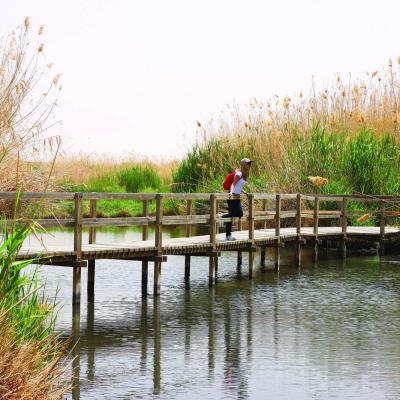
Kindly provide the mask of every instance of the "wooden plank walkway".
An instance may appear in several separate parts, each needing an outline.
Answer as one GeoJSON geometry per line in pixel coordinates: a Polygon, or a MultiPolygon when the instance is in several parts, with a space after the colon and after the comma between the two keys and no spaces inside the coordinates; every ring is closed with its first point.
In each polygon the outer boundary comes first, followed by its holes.
{"type": "MultiPolygon", "coordinates": [[[[82,245],[82,259],[86,260],[95,259],[120,259],[136,257],[152,257],[158,249],[154,245],[154,239],[144,241],[122,242],[87,244],[82,245]]],[[[164,255],[209,254],[211,247],[209,235],[164,239],[162,247],[162,254],[164,255]]],[[[25,246],[21,248],[20,258],[25,259],[41,257],[54,257],[74,259],[76,253],[68,246],[53,245],[43,246],[25,246]]],[[[226,241],[224,233],[216,234],[215,251],[247,251],[249,244],[249,230],[243,230],[234,232],[235,241],[226,241]]],[[[374,241],[380,241],[380,227],[347,227],[347,238],[374,241]]],[[[250,244],[255,247],[263,247],[275,244],[278,238],[275,234],[275,229],[260,229],[254,231],[254,241],[250,244]]],[[[319,239],[324,240],[340,239],[343,235],[340,227],[319,227],[318,234],[319,239]]],[[[299,236],[295,228],[281,228],[280,237],[281,242],[292,242],[297,241],[299,236]]],[[[300,233],[300,238],[314,240],[313,227],[302,227],[300,233]]],[[[386,237],[400,236],[400,228],[386,227],[385,233],[386,237]]]]}
{"type": "Polygon", "coordinates": [[[246,213],[238,223],[238,231],[234,232],[237,241],[226,241],[224,233],[218,233],[219,225],[228,220],[220,215],[220,206],[226,204],[227,197],[225,193],[76,193],[30,193],[0,192],[0,200],[14,202],[18,197],[23,201],[29,201],[32,206],[45,207],[52,203],[73,201],[74,208],[73,217],[61,219],[41,219],[37,222],[45,227],[74,227],[74,246],[34,246],[24,245],[19,255],[20,260],[46,256],[46,263],[73,267],[73,304],[79,304],[81,293],[81,268],[88,266],[88,281],[87,292],[89,301],[94,301],[95,259],[116,259],[137,260],[142,262],[142,294],[147,295],[149,261],[154,263],[154,295],[160,294],[161,263],[170,255],[180,255],[185,257],[185,281],[190,279],[190,256],[206,256],[209,260],[209,285],[214,286],[219,254],[224,251],[237,251],[238,266],[242,261],[242,253],[248,253],[249,260],[248,264],[249,278],[252,279],[255,260],[255,250],[260,249],[262,267],[265,263],[265,247],[273,247],[275,251],[275,270],[279,270],[280,258],[280,248],[285,245],[295,247],[297,261],[296,266],[301,266],[301,249],[304,244],[312,245],[314,260],[318,260],[318,247],[324,241],[331,240],[337,243],[340,256],[345,258],[347,242],[356,240],[377,246],[381,254],[392,241],[400,240],[400,229],[388,226],[390,219],[400,216],[400,196],[324,195],[253,193],[246,198],[246,213]],[[142,203],[142,215],[133,217],[99,218],[96,211],[97,201],[128,200],[142,203]],[[113,226],[136,226],[142,228],[142,240],[125,243],[99,243],[96,239],[96,228],[113,226]],[[163,238],[163,228],[167,225],[185,225],[184,238],[163,238]],[[176,215],[164,215],[163,206],[165,200],[179,202],[181,212],[176,215]],[[208,226],[209,235],[192,236],[192,225],[208,226]],[[367,227],[347,226],[358,220],[371,220],[378,226],[367,227]],[[86,226],[89,230],[89,243],[83,243],[83,230],[86,226]],[[149,240],[149,226],[154,227],[154,240],[149,240]],[[149,212],[151,203],[156,206],[154,216],[149,212]],[[242,221],[246,229],[242,231],[242,221]]]}

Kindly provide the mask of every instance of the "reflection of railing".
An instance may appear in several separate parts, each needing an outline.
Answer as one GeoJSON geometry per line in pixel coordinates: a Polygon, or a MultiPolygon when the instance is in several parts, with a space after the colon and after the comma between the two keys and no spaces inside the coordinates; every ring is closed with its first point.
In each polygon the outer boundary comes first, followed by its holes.
{"type": "Polygon", "coordinates": [[[238,251],[238,264],[241,264],[241,251],[249,252],[249,277],[253,276],[254,253],[256,248],[261,248],[261,265],[265,263],[265,254],[266,242],[260,242],[256,234],[256,230],[269,228],[272,233],[270,245],[275,246],[275,266],[279,269],[280,248],[288,234],[287,227],[296,228],[290,234],[298,240],[292,242],[298,245],[297,256],[300,263],[301,247],[305,237],[314,244],[314,259],[318,258],[318,248],[322,235],[325,239],[329,236],[325,231],[321,232],[327,220],[337,220],[337,226],[331,233],[332,237],[338,238],[342,255],[346,255],[346,242],[348,235],[348,221],[368,219],[378,226],[374,232],[374,241],[377,235],[382,252],[386,239],[386,219],[400,215],[396,208],[400,200],[400,196],[327,195],[283,194],[252,193],[248,195],[248,206],[243,221],[239,221],[239,230],[247,227],[247,233],[243,232],[238,244],[217,241],[218,224],[228,219],[219,216],[220,203],[227,200],[227,194],[215,193],[208,194],[198,193],[61,193],[24,193],[0,192],[0,200],[16,201],[17,197],[22,201],[34,202],[39,201],[51,202],[68,201],[74,202],[73,217],[56,219],[39,219],[38,223],[45,227],[74,227],[74,248],[64,263],[74,266],[74,299],[79,302],[80,267],[88,262],[88,298],[94,299],[94,259],[99,258],[128,258],[142,261],[142,284],[143,292],[147,292],[148,261],[154,261],[154,293],[158,294],[160,290],[160,271],[166,248],[163,239],[163,226],[174,225],[182,225],[186,227],[185,240],[179,249],[170,254],[178,254],[185,255],[185,279],[190,279],[190,255],[205,255],[209,257],[209,284],[214,285],[219,251],[232,250],[238,251]],[[142,227],[142,253],[131,254],[113,251],[108,254],[105,250],[100,253],[85,250],[82,238],[82,228],[89,228],[89,243],[94,250],[96,242],[96,228],[115,226],[135,226],[142,227]],[[128,200],[142,203],[142,215],[107,218],[98,218],[96,213],[98,201],[128,200]],[[208,241],[202,240],[202,246],[190,239],[192,232],[191,225],[206,225],[210,228],[208,241]],[[180,204],[181,213],[174,215],[165,215],[164,206],[166,201],[172,201],[180,204]],[[154,241],[149,241],[148,226],[155,227],[154,241]],[[90,211],[84,213],[84,207],[90,211]],[[361,204],[364,209],[359,210],[361,204]]]}

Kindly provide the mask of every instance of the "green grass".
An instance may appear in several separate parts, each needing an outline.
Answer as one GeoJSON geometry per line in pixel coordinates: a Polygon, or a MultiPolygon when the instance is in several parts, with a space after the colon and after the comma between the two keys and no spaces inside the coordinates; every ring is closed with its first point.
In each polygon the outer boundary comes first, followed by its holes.
{"type": "MultiPolygon", "coordinates": [[[[400,190],[400,155],[395,133],[386,133],[378,136],[371,130],[361,127],[357,135],[344,132],[331,132],[316,126],[308,136],[298,131],[292,138],[291,142],[286,144],[282,160],[278,167],[271,160],[274,149],[265,147],[265,153],[245,154],[257,160],[253,167],[250,181],[254,191],[282,190],[281,186],[294,192],[314,193],[320,191],[307,180],[308,176],[321,176],[329,179],[329,184],[319,190],[323,193],[348,194],[352,193],[375,194],[398,194],[400,190]],[[271,177],[276,178],[273,183],[271,177]]],[[[203,146],[195,145],[178,166],[173,176],[175,191],[207,191],[211,189],[221,191],[224,178],[235,166],[231,164],[232,154],[236,154],[238,165],[243,153],[235,147],[235,139],[232,135],[231,144],[226,144],[226,138],[213,137],[203,146]],[[213,159],[211,155],[219,154],[219,159],[213,159]]],[[[255,151],[251,148],[250,153],[255,151]]]]}
{"type": "MultiPolygon", "coordinates": [[[[73,182],[63,182],[59,184],[61,190],[73,192],[95,192],[118,193],[148,193],[171,192],[169,182],[163,182],[153,167],[149,166],[135,166],[123,170],[113,174],[104,174],[91,179],[85,184],[73,182]]],[[[97,203],[97,217],[106,217],[141,216],[143,212],[143,203],[140,201],[124,200],[99,200],[97,203]]],[[[72,201],[62,201],[55,205],[51,211],[47,210],[50,218],[55,216],[59,218],[66,217],[73,215],[74,205],[72,201]]],[[[174,214],[181,204],[168,200],[164,200],[164,213],[169,214],[174,214]]],[[[155,214],[155,201],[149,201],[149,211],[150,215],[155,214]]],[[[83,212],[85,216],[89,216],[89,202],[84,202],[83,212]]]]}
{"type": "Polygon", "coordinates": [[[40,341],[44,339],[53,331],[55,322],[54,303],[50,304],[44,293],[43,287],[38,278],[38,270],[34,270],[32,273],[27,272],[27,267],[34,263],[38,263],[40,260],[33,260],[17,261],[17,256],[23,243],[32,231],[32,226],[14,224],[11,229],[7,227],[6,220],[2,219],[3,229],[3,240],[0,246],[0,314],[8,310],[8,318],[18,336],[19,340],[23,341],[36,339],[40,341]]]}

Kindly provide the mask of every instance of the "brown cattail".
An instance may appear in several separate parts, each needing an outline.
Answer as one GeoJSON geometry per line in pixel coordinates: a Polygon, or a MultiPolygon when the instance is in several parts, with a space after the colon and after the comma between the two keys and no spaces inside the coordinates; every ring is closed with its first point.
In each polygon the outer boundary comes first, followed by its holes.
{"type": "Polygon", "coordinates": [[[44,25],[43,25],[41,26],[40,26],[38,34],[41,35],[43,35],[44,31],[44,25]]]}
{"type": "Polygon", "coordinates": [[[43,52],[44,46],[43,42],[42,44],[39,45],[38,50],[39,54],[41,52],[43,52]]]}
{"type": "Polygon", "coordinates": [[[52,81],[54,85],[57,85],[61,77],[61,74],[57,74],[53,79],[53,81],[52,81]]]}
{"type": "Polygon", "coordinates": [[[24,21],[24,25],[26,30],[28,30],[30,26],[30,17],[26,17],[24,21]]]}

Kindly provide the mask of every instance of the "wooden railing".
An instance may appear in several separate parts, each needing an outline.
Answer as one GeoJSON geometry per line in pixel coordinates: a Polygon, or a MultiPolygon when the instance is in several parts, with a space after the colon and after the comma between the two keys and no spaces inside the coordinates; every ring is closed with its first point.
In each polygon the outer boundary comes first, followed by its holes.
{"type": "MultiPolygon", "coordinates": [[[[79,260],[82,253],[82,228],[89,228],[89,243],[96,243],[96,227],[133,226],[142,227],[143,231],[142,240],[148,240],[148,226],[155,226],[154,247],[161,252],[162,246],[162,227],[170,225],[186,225],[186,236],[192,236],[191,225],[209,225],[210,241],[211,247],[215,247],[218,223],[228,220],[218,215],[219,203],[227,201],[227,195],[219,193],[206,194],[202,193],[165,193],[161,194],[147,193],[74,193],[52,192],[46,193],[26,192],[18,194],[14,192],[0,192],[0,200],[14,201],[18,195],[21,201],[74,201],[74,217],[55,219],[38,219],[38,223],[46,228],[53,227],[74,227],[74,249],[79,260]],[[143,203],[143,216],[129,217],[96,218],[97,202],[101,200],[122,200],[139,201],[143,203]],[[186,201],[186,215],[163,215],[163,205],[166,200],[186,201]],[[195,201],[208,203],[208,212],[204,214],[195,214],[195,201]],[[83,203],[90,202],[89,217],[83,217],[83,203]],[[155,215],[149,215],[149,202],[156,202],[156,210],[155,215]]],[[[371,218],[378,217],[382,241],[385,236],[386,219],[398,215],[396,211],[388,210],[388,203],[392,209],[395,203],[400,203],[400,196],[327,195],[293,194],[279,194],[253,193],[248,196],[248,209],[242,220],[247,221],[249,244],[254,241],[254,228],[266,228],[269,220],[269,226],[275,228],[275,235],[279,240],[282,221],[289,219],[294,219],[292,225],[299,236],[305,219],[312,220],[313,234],[317,239],[320,220],[327,219],[338,219],[344,237],[347,232],[347,224],[348,218],[359,217],[367,212],[363,210],[348,210],[349,202],[362,203],[367,203],[375,205],[375,209],[368,213],[371,218]],[[338,203],[336,210],[320,210],[321,203],[338,203]]]]}
{"type": "MultiPolygon", "coordinates": [[[[191,237],[193,225],[207,225],[209,229],[209,240],[205,254],[209,257],[209,284],[214,286],[218,262],[218,244],[217,239],[218,223],[228,221],[219,214],[221,204],[228,199],[226,193],[198,193],[194,194],[170,193],[30,193],[0,192],[0,200],[10,204],[29,205],[33,211],[44,210],[51,202],[74,202],[73,215],[68,218],[36,218],[37,222],[44,227],[70,227],[74,228],[73,279],[73,303],[80,303],[81,268],[84,264],[88,266],[88,301],[94,300],[95,259],[83,260],[83,228],[89,228],[89,244],[96,244],[96,231],[97,227],[136,226],[142,228],[142,241],[149,240],[149,226],[154,227],[154,242],[149,244],[153,255],[149,257],[142,257],[142,293],[147,294],[148,268],[148,261],[154,261],[154,295],[160,294],[160,275],[163,258],[163,226],[174,225],[182,225],[186,227],[184,237],[191,237]],[[122,200],[142,202],[142,215],[133,217],[97,218],[98,202],[103,200],[122,200]],[[170,200],[187,203],[181,204],[184,215],[165,215],[164,208],[165,202],[170,200]],[[155,213],[150,213],[150,207],[155,204],[155,213]],[[90,211],[84,212],[85,207],[90,211]]],[[[307,232],[307,239],[314,243],[314,258],[318,259],[318,249],[320,229],[324,219],[337,220],[341,252],[345,257],[348,228],[348,220],[358,218],[364,214],[378,222],[381,253],[385,247],[385,231],[387,219],[399,216],[400,196],[325,195],[253,193],[243,199],[248,202],[244,216],[238,223],[238,231],[247,228],[248,234],[242,247],[238,246],[238,267],[242,260],[242,250],[249,253],[249,277],[253,276],[254,257],[256,246],[255,229],[274,229],[273,245],[275,249],[275,269],[279,270],[282,225],[295,228],[297,248],[296,256],[300,265],[302,244],[304,240],[303,227],[312,228],[312,233],[307,232]],[[369,211],[355,209],[354,204],[365,203],[371,207],[369,211]],[[332,209],[325,210],[321,208],[325,205],[332,209]]],[[[185,255],[185,279],[189,281],[190,271],[190,255],[185,255]]],[[[261,266],[265,261],[265,246],[256,243],[261,249],[261,266]]],[[[23,221],[26,209],[17,221],[23,221]]],[[[14,220],[8,220],[7,224],[13,224],[14,220]]]]}

